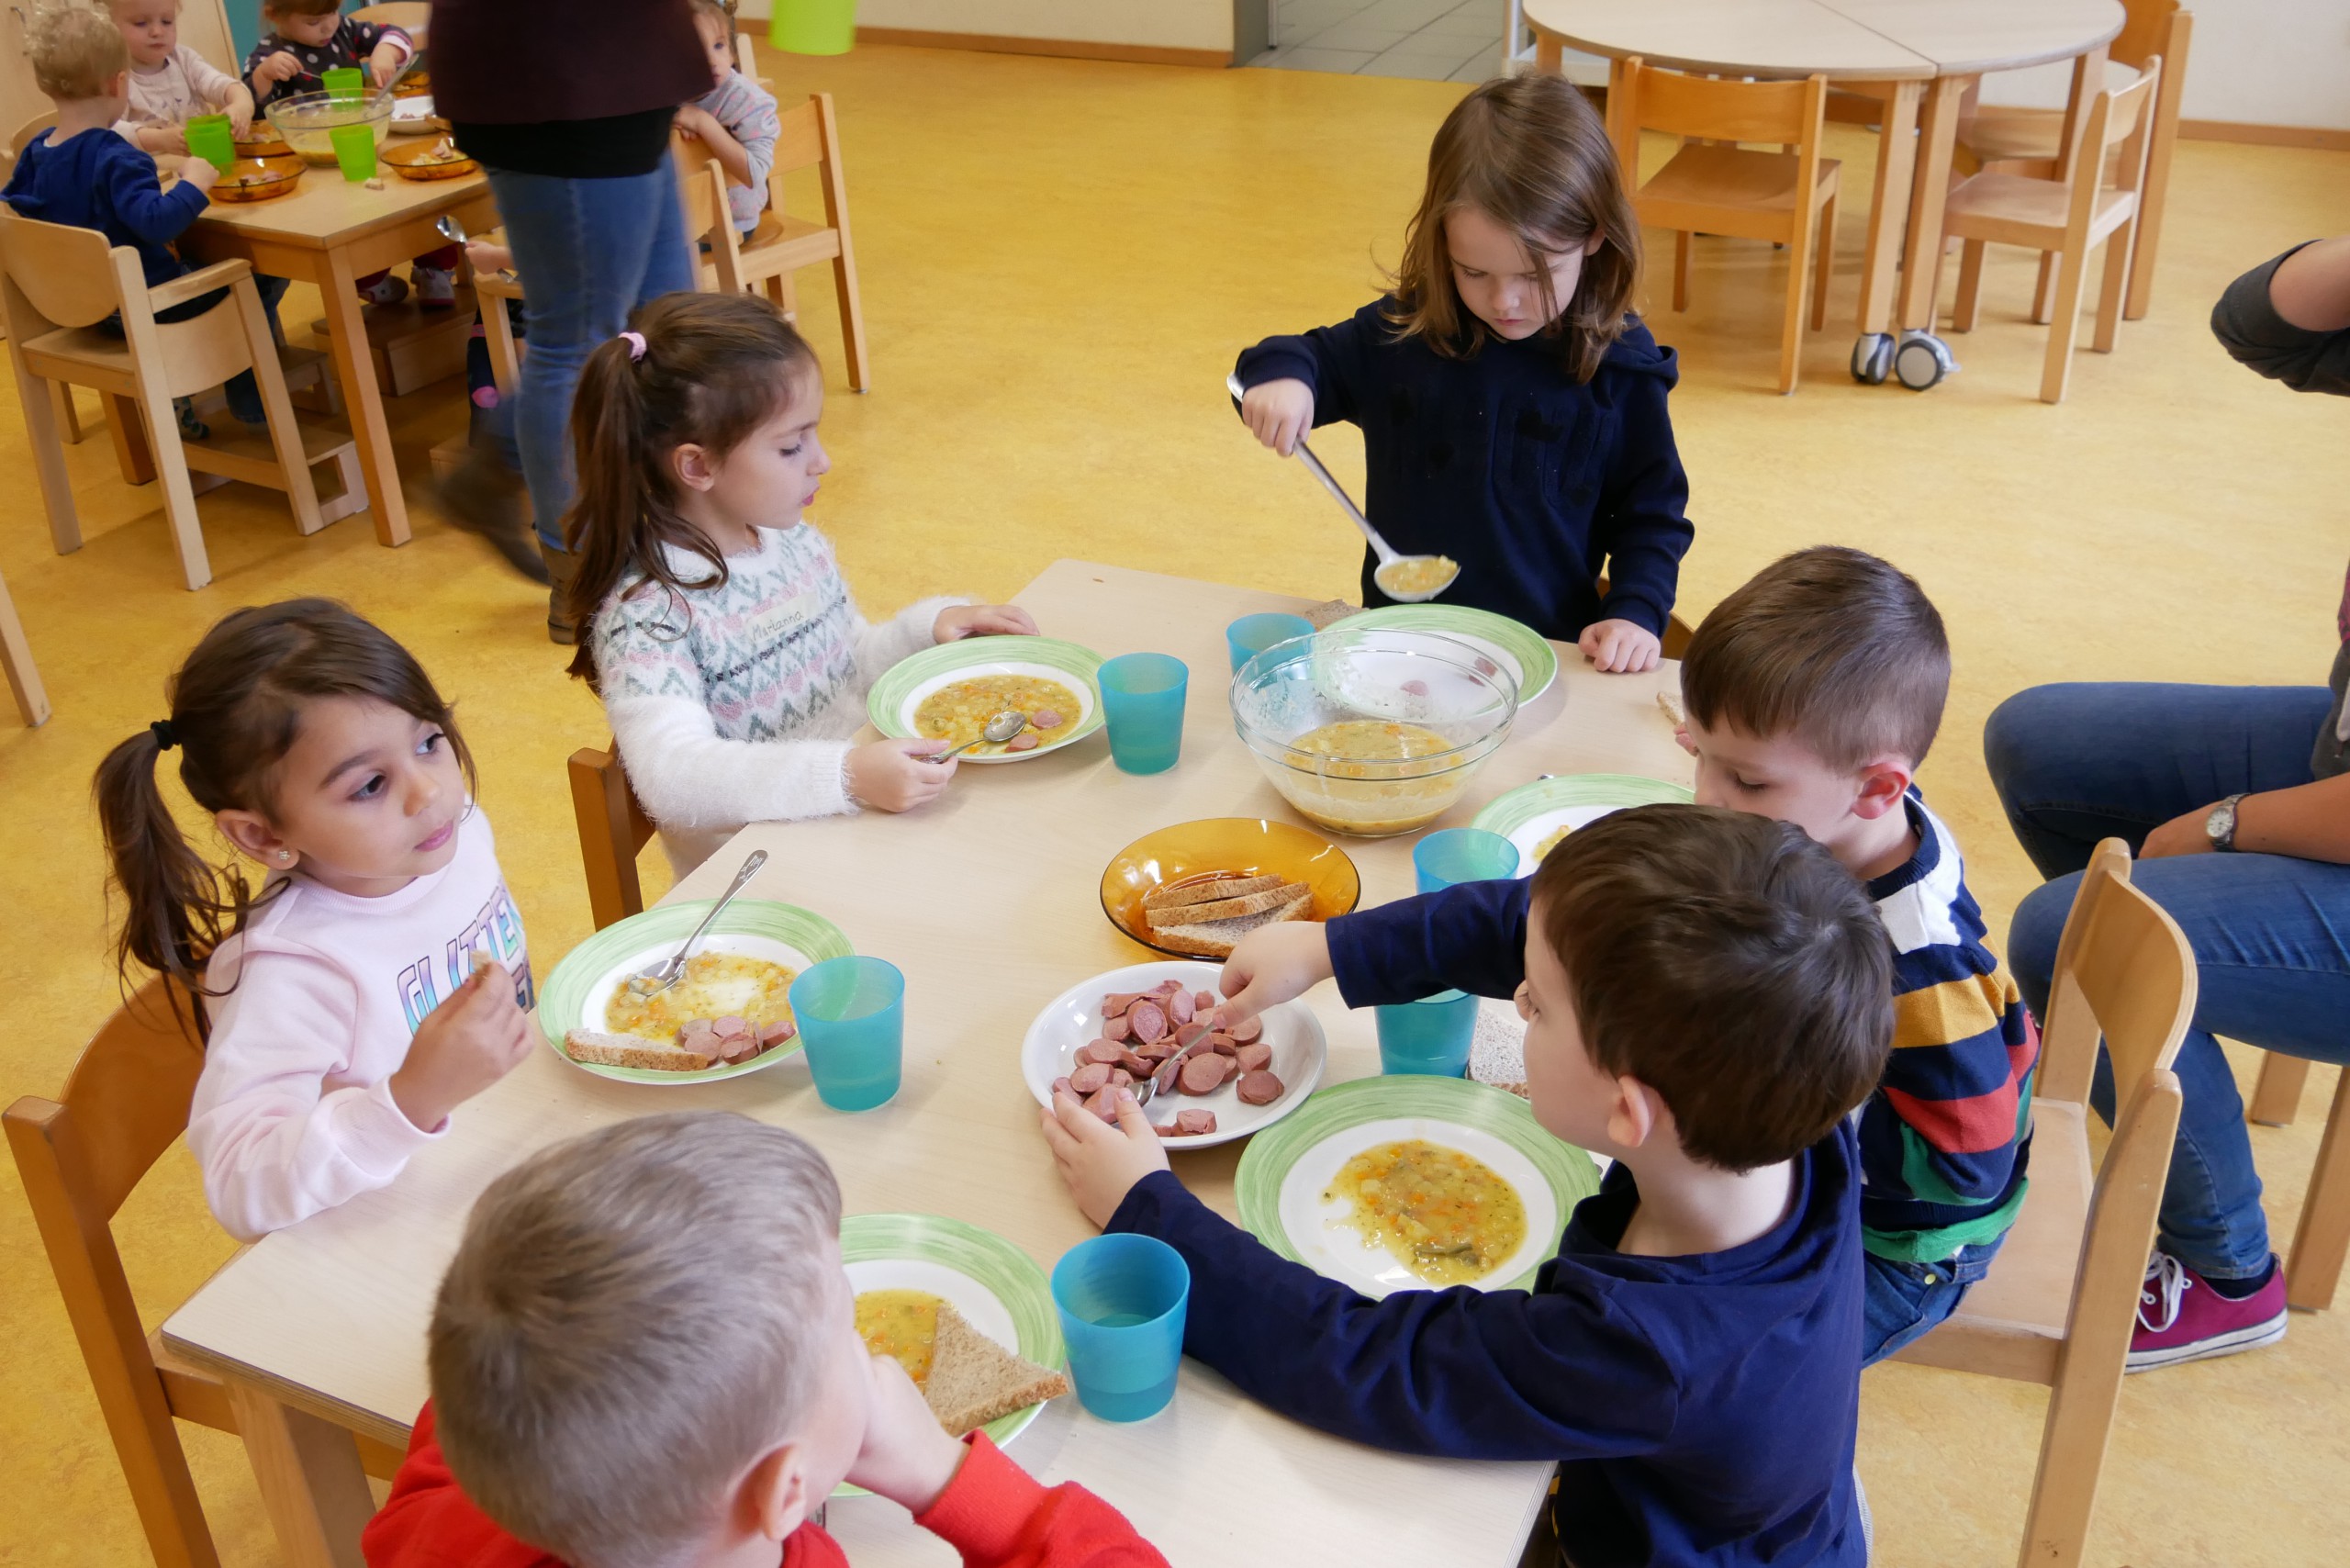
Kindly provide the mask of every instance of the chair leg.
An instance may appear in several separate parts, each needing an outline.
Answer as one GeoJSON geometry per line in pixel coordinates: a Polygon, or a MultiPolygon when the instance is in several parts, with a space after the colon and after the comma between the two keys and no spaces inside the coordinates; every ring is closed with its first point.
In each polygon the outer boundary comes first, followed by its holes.
{"type": "Polygon", "coordinates": [[[2044,364],[2041,400],[2052,404],[2063,401],[2067,389],[2087,259],[2082,244],[2073,244],[2060,253],[2053,318],[2049,325],[2049,342],[2044,364]]]}
{"type": "Polygon", "coordinates": [[[26,727],[39,727],[50,716],[51,711],[30,649],[5,582],[0,580],[0,670],[4,673],[26,727]]]}
{"type": "Polygon", "coordinates": [[[1832,191],[1823,205],[1818,223],[1809,327],[1814,333],[1822,330],[1825,325],[1828,297],[1835,252],[1837,197],[1832,191]]]}
{"type": "Polygon", "coordinates": [[[1779,370],[1779,389],[1782,395],[1793,394],[1799,380],[1807,292],[1811,278],[1809,246],[1813,243],[1811,227],[1800,213],[1788,239],[1787,274],[1779,370]]]}
{"type": "Polygon", "coordinates": [[[302,436],[285,382],[274,336],[251,278],[240,278],[231,289],[252,359],[252,365],[273,443],[285,483],[286,495],[298,533],[308,536],[325,527],[302,436]]]}
{"type": "Polygon", "coordinates": [[[2035,284],[2031,318],[2033,324],[2047,324],[2053,318],[2056,255],[2051,252],[2042,252],[2035,284]]]}
{"type": "Polygon", "coordinates": [[[1676,313],[1685,311],[1688,304],[1688,286],[1692,235],[1686,230],[1674,233],[1675,243],[1673,308],[1676,313]]]}
{"type": "Polygon", "coordinates": [[[519,349],[512,329],[509,302],[500,297],[481,300],[485,335],[495,386],[501,400],[513,398],[519,383],[519,349]]]}
{"type": "Polygon", "coordinates": [[[69,444],[79,444],[88,433],[80,421],[78,409],[72,386],[66,383],[53,381],[50,383],[50,394],[62,438],[69,444]]]}
{"type": "Polygon", "coordinates": [[[188,469],[171,398],[142,379],[139,399],[164,498],[166,514],[188,590],[199,590],[212,579],[188,469]]]}
{"type": "Polygon", "coordinates": [[[2093,352],[2109,354],[2115,344],[2128,284],[2128,275],[2136,225],[2134,218],[2107,237],[2105,260],[2092,345],[2093,352]]]}
{"type": "Polygon", "coordinates": [[[869,345],[864,320],[846,203],[845,174],[833,104],[829,95],[817,95],[825,156],[820,165],[819,176],[827,225],[836,231],[839,250],[833,262],[837,304],[851,387],[860,393],[870,388],[869,345]]]}
{"type": "Polygon", "coordinates": [[[1986,245],[1984,241],[1969,240],[1963,244],[1957,295],[1953,304],[1951,329],[1954,333],[1973,330],[1978,319],[1979,299],[1986,245]]]}
{"type": "Polygon", "coordinates": [[[2281,1052],[2265,1052],[2246,1120],[2258,1125],[2281,1127],[2293,1124],[2311,1064],[2309,1059],[2281,1052]]]}
{"type": "Polygon", "coordinates": [[[78,549],[83,542],[52,400],[41,379],[31,375],[15,351],[17,344],[10,342],[22,411],[56,551],[64,554],[78,549]]]}
{"type": "Polygon", "coordinates": [[[2350,1249],[2350,1090],[2337,1087],[2306,1193],[2286,1270],[2288,1305],[2311,1312],[2330,1307],[2350,1249]]]}

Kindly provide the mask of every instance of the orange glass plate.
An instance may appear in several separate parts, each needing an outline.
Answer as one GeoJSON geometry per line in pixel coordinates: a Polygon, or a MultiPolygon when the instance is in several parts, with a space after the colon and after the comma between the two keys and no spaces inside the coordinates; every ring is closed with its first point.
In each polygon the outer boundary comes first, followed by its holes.
{"type": "Polygon", "coordinates": [[[1155,944],[1141,907],[1144,895],[1158,887],[1219,875],[1246,877],[1275,874],[1307,884],[1314,891],[1310,918],[1321,922],[1353,911],[1360,899],[1360,879],[1356,866],[1342,849],[1317,833],[1288,823],[1250,818],[1219,818],[1188,822],[1158,830],[1122,849],[1104,868],[1100,898],[1105,916],[1122,933],[1151,950],[1189,957],[1155,944]]]}

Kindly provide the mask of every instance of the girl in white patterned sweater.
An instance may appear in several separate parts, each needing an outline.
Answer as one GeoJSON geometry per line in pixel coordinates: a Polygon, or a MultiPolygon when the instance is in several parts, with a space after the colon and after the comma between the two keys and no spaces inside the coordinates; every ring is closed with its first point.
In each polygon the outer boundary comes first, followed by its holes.
{"type": "Polygon", "coordinates": [[[677,293],[643,306],[628,331],[592,353],[579,386],[572,418],[580,488],[565,530],[578,569],[566,596],[575,623],[588,630],[570,667],[601,695],[631,782],[680,873],[702,861],[744,823],[877,809],[901,812],[938,797],[957,770],[937,740],[882,740],[855,746],[867,691],[883,670],[923,647],[972,635],[1036,632],[1024,610],[929,599],[877,625],[859,615],[827,540],[800,518],[830,465],[815,431],[823,397],[816,355],[770,303],[752,297],[677,293]]]}

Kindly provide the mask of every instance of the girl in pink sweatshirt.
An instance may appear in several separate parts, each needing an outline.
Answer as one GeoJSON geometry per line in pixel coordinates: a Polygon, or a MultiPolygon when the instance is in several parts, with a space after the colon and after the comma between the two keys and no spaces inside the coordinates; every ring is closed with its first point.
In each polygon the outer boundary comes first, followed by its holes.
{"type": "Polygon", "coordinates": [[[186,1134],[215,1215],[240,1239],[252,1239],[393,1181],[414,1150],[445,1134],[451,1110],[503,1076],[532,1048],[532,988],[523,928],[497,864],[489,824],[472,800],[472,765],[447,705],[412,655],[375,625],[331,600],[304,599],[238,610],[213,626],[170,683],[170,716],[117,745],[98,768],[95,790],[115,883],[127,908],[117,958],[159,972],[191,999],[207,1047],[186,1134]],[[158,760],[176,749],[182,783],[231,846],[265,870],[257,894],[237,864],[211,865],[184,837],[156,782],[158,760]]]}

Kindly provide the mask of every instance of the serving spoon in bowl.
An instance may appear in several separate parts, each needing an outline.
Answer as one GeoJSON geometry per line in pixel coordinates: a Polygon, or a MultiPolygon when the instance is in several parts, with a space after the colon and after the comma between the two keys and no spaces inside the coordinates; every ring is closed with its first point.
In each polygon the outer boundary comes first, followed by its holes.
{"type": "MultiPolygon", "coordinates": [[[[1387,543],[1301,436],[1294,449],[1299,457],[1361,532],[1379,560],[1373,579],[1383,593],[1398,603],[1418,603],[1435,599],[1450,587],[1459,575],[1459,565],[1444,555],[1402,554],[1387,543]]],[[[1236,373],[1227,376],[1227,388],[1237,409],[1245,393],[1236,373]]]]}
{"type": "Polygon", "coordinates": [[[768,853],[758,849],[747,857],[726,891],[716,901],[704,918],[669,959],[626,980],[625,990],[639,999],[648,998],[676,984],[681,979],[688,962],[699,944],[718,917],[766,864],[768,853]]]}
{"type": "Polygon", "coordinates": [[[1015,710],[1007,710],[990,717],[979,738],[927,759],[936,762],[947,761],[981,744],[1004,744],[1014,738],[1027,727],[1029,721],[1027,713],[1015,710]]]}

